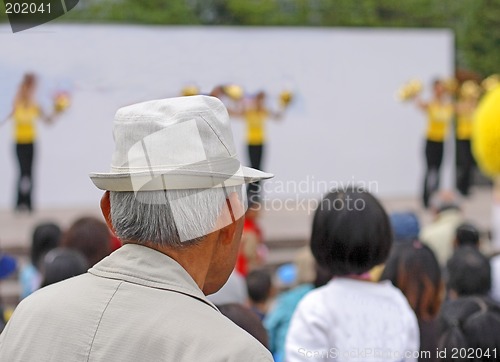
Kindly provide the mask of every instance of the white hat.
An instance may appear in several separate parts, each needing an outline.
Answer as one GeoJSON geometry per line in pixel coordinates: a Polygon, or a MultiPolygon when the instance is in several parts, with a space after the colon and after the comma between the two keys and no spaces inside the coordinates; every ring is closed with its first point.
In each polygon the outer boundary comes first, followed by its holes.
{"type": "Polygon", "coordinates": [[[107,173],[91,173],[90,178],[99,189],[113,191],[145,191],[179,189],[203,189],[215,187],[240,185],[274,177],[274,175],[240,165],[236,153],[227,110],[219,99],[207,96],[189,96],[144,102],[119,109],[115,115],[114,128],[115,149],[112,159],[111,171],[107,173]]]}

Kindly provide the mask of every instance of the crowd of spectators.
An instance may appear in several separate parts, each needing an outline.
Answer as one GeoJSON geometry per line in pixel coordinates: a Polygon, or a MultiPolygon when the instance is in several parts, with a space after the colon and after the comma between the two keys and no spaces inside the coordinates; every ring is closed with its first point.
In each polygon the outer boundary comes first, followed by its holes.
{"type": "MultiPolygon", "coordinates": [[[[266,361],[287,362],[336,359],[342,361],[499,361],[500,346],[500,256],[486,254],[484,232],[465,219],[460,203],[453,193],[437,193],[428,201],[433,220],[422,226],[417,214],[407,211],[388,214],[376,196],[356,185],[328,192],[315,209],[310,238],[306,246],[298,250],[293,262],[272,269],[266,262],[268,252],[259,222],[259,204],[252,204],[244,211],[244,179],[236,186],[206,189],[167,187],[160,182],[146,191],[123,190],[127,182],[116,183],[117,175],[105,176],[101,174],[93,182],[107,188],[101,203],[104,219],[83,216],[65,230],[53,223],[39,224],[33,232],[29,262],[24,264],[7,255],[0,257],[0,280],[18,270],[23,300],[0,336],[0,359],[21,355],[29,361],[41,351],[47,360],[60,360],[58,356],[95,356],[96,360],[145,361],[163,359],[193,361],[203,352],[209,361],[266,361]],[[346,208],[349,200],[362,207],[346,208]]],[[[196,107],[204,122],[214,122],[205,131],[207,135],[219,126],[222,130],[207,148],[213,151],[224,138],[227,116],[218,102],[206,96],[193,100],[161,100],[144,119],[150,121],[172,106],[177,112],[166,112],[168,121],[178,122],[178,107],[196,107]]],[[[123,113],[146,112],[150,103],[123,109],[123,113]]],[[[127,141],[134,134],[126,117],[127,141]]],[[[226,153],[232,146],[227,142],[222,150],[226,153]]],[[[188,181],[201,183],[202,175],[188,181]]],[[[7,322],[1,318],[0,329],[7,322]]]]}

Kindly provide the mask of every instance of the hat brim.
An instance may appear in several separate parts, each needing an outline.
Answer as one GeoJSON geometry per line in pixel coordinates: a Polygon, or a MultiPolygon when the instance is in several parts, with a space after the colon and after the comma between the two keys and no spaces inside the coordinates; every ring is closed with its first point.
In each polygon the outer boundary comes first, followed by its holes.
{"type": "Polygon", "coordinates": [[[131,173],[91,173],[89,176],[96,187],[102,190],[111,191],[151,191],[185,189],[206,189],[225,186],[234,186],[251,183],[274,177],[275,175],[252,168],[241,166],[237,172],[233,174],[216,173],[184,170],[164,171],[148,172],[150,171],[131,173]]]}

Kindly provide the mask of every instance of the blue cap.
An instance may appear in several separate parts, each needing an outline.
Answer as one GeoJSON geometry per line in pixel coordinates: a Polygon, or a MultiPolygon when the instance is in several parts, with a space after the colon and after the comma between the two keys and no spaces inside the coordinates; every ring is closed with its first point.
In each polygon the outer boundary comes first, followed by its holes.
{"type": "Polygon", "coordinates": [[[0,255],[0,279],[4,279],[6,278],[13,273],[16,269],[17,263],[15,258],[6,254],[2,254],[4,255],[0,255]]]}
{"type": "Polygon", "coordinates": [[[412,212],[395,212],[390,215],[390,221],[392,226],[394,237],[394,241],[397,242],[412,241],[418,238],[420,230],[419,222],[417,216],[412,212]]]}

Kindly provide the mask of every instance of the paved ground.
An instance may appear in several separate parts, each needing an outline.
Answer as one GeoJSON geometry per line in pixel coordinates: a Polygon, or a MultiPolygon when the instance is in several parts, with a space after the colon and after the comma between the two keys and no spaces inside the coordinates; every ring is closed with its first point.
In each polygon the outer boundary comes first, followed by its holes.
{"type": "MultiPolygon", "coordinates": [[[[270,247],[269,263],[273,265],[291,261],[298,247],[305,244],[309,238],[312,215],[312,210],[308,210],[307,207],[299,207],[286,210],[273,209],[272,205],[268,205],[262,213],[261,222],[265,237],[270,247]]],[[[27,260],[32,230],[38,223],[46,221],[53,221],[65,228],[71,224],[78,217],[90,215],[101,216],[96,204],[96,208],[58,209],[42,209],[31,215],[21,214],[16,214],[9,210],[0,210],[0,250],[13,253],[23,262],[27,260]]],[[[489,231],[491,220],[491,190],[485,188],[474,190],[470,198],[465,201],[463,207],[466,218],[478,225],[484,231],[489,231]]],[[[418,213],[423,224],[428,223],[432,216],[420,207],[419,200],[414,198],[386,198],[381,200],[389,212],[411,210],[418,213]]],[[[14,277],[0,284],[0,295],[12,303],[18,294],[19,287],[14,277]]]]}
{"type": "MultiPolygon", "coordinates": [[[[64,228],[77,218],[86,215],[93,215],[101,217],[96,200],[96,208],[77,208],[43,209],[31,215],[13,213],[11,210],[0,210],[0,249],[25,248],[29,247],[32,230],[39,223],[45,221],[53,221],[59,224],[64,228]]],[[[266,239],[273,242],[290,239],[305,239],[309,238],[312,210],[308,210],[303,204],[296,208],[291,208],[287,210],[273,208],[270,203],[262,213],[261,221],[265,233],[266,239]]],[[[463,208],[467,218],[486,230],[490,227],[491,211],[491,191],[487,188],[475,189],[470,198],[465,200],[463,208]]],[[[414,198],[386,198],[381,200],[389,212],[400,210],[411,210],[418,213],[424,224],[430,220],[430,215],[421,208],[418,200],[414,198]]]]}

